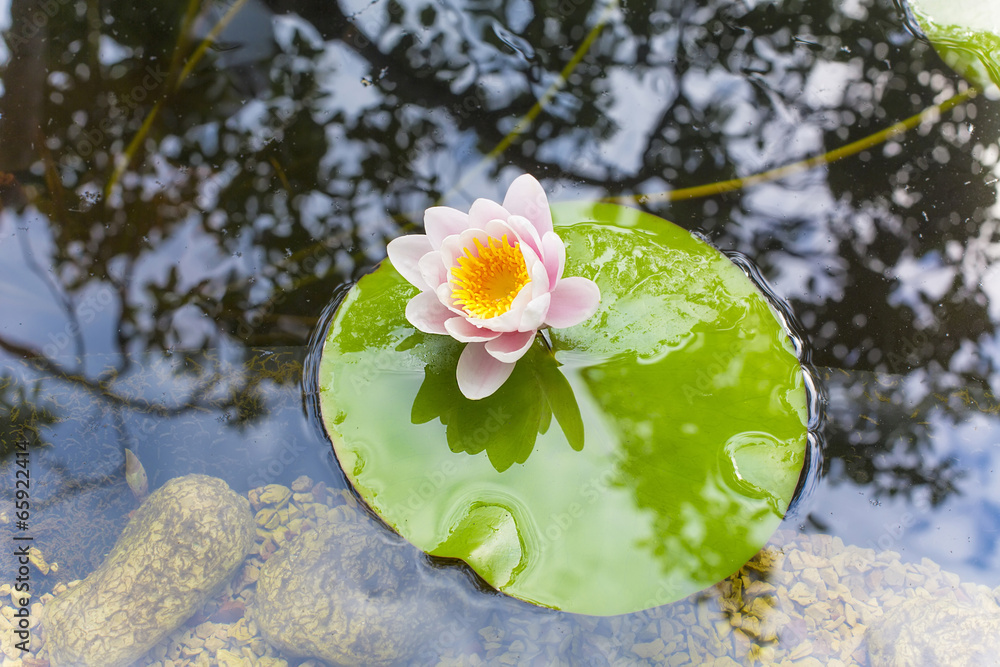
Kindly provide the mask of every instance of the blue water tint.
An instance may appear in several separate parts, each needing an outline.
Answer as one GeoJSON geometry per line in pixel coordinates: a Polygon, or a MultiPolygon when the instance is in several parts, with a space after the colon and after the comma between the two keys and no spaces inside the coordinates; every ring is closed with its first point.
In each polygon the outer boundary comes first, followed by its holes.
{"type": "Polygon", "coordinates": [[[843,536],[845,540],[874,549],[898,551],[908,558],[918,555],[949,564],[949,568],[968,579],[989,584],[1000,562],[1000,524],[996,523],[1000,497],[993,481],[997,463],[997,438],[1000,433],[1000,403],[989,390],[972,386],[941,393],[932,391],[920,373],[903,376],[829,373],[825,379],[830,390],[827,437],[832,447],[847,445],[861,450],[867,443],[878,444],[881,451],[873,458],[870,485],[860,488],[839,480],[860,473],[849,468],[860,464],[851,458],[835,460],[825,483],[817,488],[810,502],[810,519],[821,529],[843,536]]]}

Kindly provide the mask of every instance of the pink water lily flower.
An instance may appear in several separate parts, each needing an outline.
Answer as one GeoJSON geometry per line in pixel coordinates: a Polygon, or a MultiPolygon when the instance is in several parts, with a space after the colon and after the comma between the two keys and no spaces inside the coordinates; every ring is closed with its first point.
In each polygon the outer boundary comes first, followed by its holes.
{"type": "Polygon", "coordinates": [[[408,302],[405,313],[409,322],[422,332],[448,335],[466,344],[457,366],[457,382],[464,396],[475,400],[491,395],[508,379],[516,363],[530,347],[538,330],[547,327],[561,328],[575,325],[595,314],[601,297],[598,286],[591,280],[580,277],[562,278],[565,262],[565,244],[553,230],[552,218],[544,190],[535,178],[526,174],[515,179],[508,189],[502,205],[486,199],[476,199],[467,214],[453,208],[437,206],[425,210],[425,234],[408,235],[391,240],[387,248],[390,261],[404,278],[422,291],[408,302]]]}

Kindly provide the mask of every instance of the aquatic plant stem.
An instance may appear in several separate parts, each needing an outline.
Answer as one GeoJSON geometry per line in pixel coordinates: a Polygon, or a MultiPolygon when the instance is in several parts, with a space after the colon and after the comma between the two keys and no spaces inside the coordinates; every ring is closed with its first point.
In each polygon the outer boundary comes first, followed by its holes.
{"type": "Polygon", "coordinates": [[[111,192],[126,170],[147,135],[163,104],[164,98],[160,98],[146,117],[142,125],[123,153],[115,159],[115,169],[105,186],[103,194],[105,201],[109,197],[111,192]]]}
{"type": "MultiPolygon", "coordinates": [[[[189,38],[199,12],[201,0],[189,0],[185,15],[182,21],[181,28],[172,58],[169,70],[170,74],[180,71],[184,53],[185,53],[190,40],[189,38]]],[[[169,80],[168,89],[173,87],[173,79],[169,80]]]]}
{"type": "Polygon", "coordinates": [[[604,198],[600,201],[616,203],[636,203],[641,204],[684,200],[710,196],[738,190],[761,183],[775,180],[817,167],[827,165],[871,148],[901,135],[925,121],[936,121],[940,116],[960,103],[977,95],[977,88],[971,87],[938,104],[933,105],[908,118],[880,131],[818,156],[749,176],[697,186],[658,193],[616,196],[604,198]]]}
{"type": "Polygon", "coordinates": [[[438,202],[447,201],[453,193],[461,190],[464,185],[498,157],[526,131],[541,112],[551,101],[559,91],[565,87],[569,76],[589,51],[594,41],[609,20],[613,11],[618,5],[618,0],[608,0],[599,18],[557,77],[530,109],[500,141],[473,169],[469,170],[451,190],[440,198],[438,202]]]}
{"type": "MultiPolygon", "coordinates": [[[[103,194],[106,200],[132,161],[149,132],[163,105],[170,95],[178,90],[184,81],[204,55],[207,50],[232,19],[242,8],[247,0],[236,0],[225,14],[200,43],[189,59],[169,90],[157,102],[144,120],[142,125],[123,153],[116,158],[114,171],[105,186],[103,194]]],[[[186,38],[183,32],[178,41],[178,50],[184,43],[186,38]]],[[[190,21],[185,17],[185,28],[190,21]]],[[[179,62],[176,57],[173,62],[179,62]]]]}
{"type": "Polygon", "coordinates": [[[207,50],[215,41],[218,36],[241,9],[247,0],[236,0],[228,10],[202,41],[192,55],[188,60],[174,85],[174,91],[178,90],[181,85],[204,55],[207,50]]]}

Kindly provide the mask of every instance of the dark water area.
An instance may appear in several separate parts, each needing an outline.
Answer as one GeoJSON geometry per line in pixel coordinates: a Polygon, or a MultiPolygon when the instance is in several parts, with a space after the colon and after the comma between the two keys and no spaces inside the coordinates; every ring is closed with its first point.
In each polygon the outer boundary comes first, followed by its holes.
{"type": "MultiPolygon", "coordinates": [[[[111,545],[136,502],[124,482],[124,448],[142,459],[152,488],[189,471],[218,475],[239,492],[306,474],[333,487],[345,485],[312,405],[313,379],[302,376],[331,300],[384,258],[388,240],[420,229],[423,209],[441,203],[465,209],[478,196],[499,201],[511,180],[525,171],[539,178],[552,200],[622,198],[748,258],[797,320],[826,398],[820,463],[785,526],[899,554],[907,561],[932,560],[970,582],[1000,585],[1000,198],[1000,104],[989,90],[921,121],[914,129],[832,163],[714,195],[679,199],[642,196],[746,177],[846,146],[969,89],[890,0],[718,0],[485,2],[249,0],[203,54],[198,47],[231,5],[123,4],[10,2],[0,55],[0,439],[3,443],[3,512],[10,511],[16,443],[30,447],[37,531],[54,552],[86,533],[86,555],[46,579],[45,587],[85,575],[111,545]]],[[[466,582],[465,595],[485,595],[466,582]]]]}

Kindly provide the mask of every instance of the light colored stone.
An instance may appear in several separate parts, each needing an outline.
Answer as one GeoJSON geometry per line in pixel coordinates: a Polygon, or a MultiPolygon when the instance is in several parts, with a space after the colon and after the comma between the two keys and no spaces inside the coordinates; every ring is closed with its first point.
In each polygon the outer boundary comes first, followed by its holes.
{"type": "Polygon", "coordinates": [[[1000,651],[1000,609],[997,605],[971,604],[919,595],[887,611],[883,618],[870,627],[867,632],[868,648],[872,667],[921,667],[925,665],[940,667],[960,667],[996,664],[1000,651]]]}
{"type": "Polygon", "coordinates": [[[426,609],[427,599],[414,597],[406,584],[415,576],[418,551],[401,540],[391,540],[373,523],[354,509],[341,505],[316,529],[305,532],[286,543],[268,559],[261,569],[255,595],[248,610],[268,641],[287,655],[318,658],[338,665],[381,665],[405,662],[419,646],[418,640],[427,624],[441,613],[439,609],[426,609]]]}
{"type": "Polygon", "coordinates": [[[227,650],[223,649],[216,652],[216,659],[220,667],[243,667],[247,664],[242,656],[227,650]]]}
{"type": "Polygon", "coordinates": [[[291,497],[292,491],[288,488],[284,486],[276,484],[269,484],[259,493],[259,501],[264,504],[273,506],[276,508],[282,508],[287,504],[291,497]]]}
{"type": "Polygon", "coordinates": [[[223,480],[202,475],[190,475],[171,480],[150,496],[136,512],[105,561],[80,584],[62,593],[48,603],[43,624],[52,667],[64,665],[98,665],[116,667],[131,664],[183,623],[234,574],[253,545],[253,520],[247,499],[235,494],[223,480]]]}
{"type": "Polygon", "coordinates": [[[651,642],[632,644],[632,652],[641,659],[650,659],[660,654],[664,649],[664,644],[662,640],[658,638],[651,642]]]}

